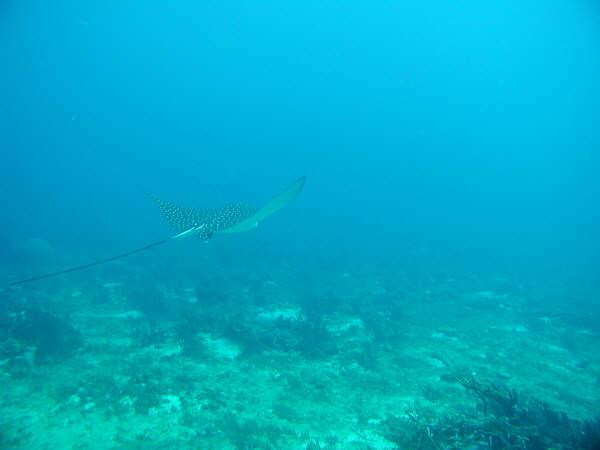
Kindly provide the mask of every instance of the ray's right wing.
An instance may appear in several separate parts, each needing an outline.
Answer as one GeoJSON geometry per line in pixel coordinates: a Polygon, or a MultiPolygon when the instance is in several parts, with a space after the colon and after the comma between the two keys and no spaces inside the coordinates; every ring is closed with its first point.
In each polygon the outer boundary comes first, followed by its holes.
{"type": "Polygon", "coordinates": [[[228,228],[222,230],[223,233],[238,233],[247,231],[253,229],[262,221],[275,213],[295,199],[303,188],[306,180],[306,176],[302,176],[287,187],[256,212],[245,219],[228,228]]]}

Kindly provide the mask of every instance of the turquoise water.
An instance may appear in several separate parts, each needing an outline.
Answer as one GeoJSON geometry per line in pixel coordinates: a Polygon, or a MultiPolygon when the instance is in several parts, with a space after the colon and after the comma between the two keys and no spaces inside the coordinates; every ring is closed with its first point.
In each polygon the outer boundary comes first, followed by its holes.
{"type": "Polygon", "coordinates": [[[370,2],[51,2],[6,0],[0,6],[0,198],[0,449],[600,449],[600,235],[600,153],[600,9],[595,2],[370,2]],[[109,259],[156,242],[160,245],[94,267],[11,286],[15,282],[109,259]],[[300,176],[307,176],[303,191],[268,202],[300,176]],[[251,215],[265,204],[271,216],[251,215]],[[160,211],[147,193],[164,202],[160,211]]]}

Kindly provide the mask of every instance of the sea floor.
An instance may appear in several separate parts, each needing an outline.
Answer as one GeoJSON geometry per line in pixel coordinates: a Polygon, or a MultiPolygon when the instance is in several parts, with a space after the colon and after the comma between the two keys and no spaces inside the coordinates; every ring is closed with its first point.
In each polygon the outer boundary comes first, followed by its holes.
{"type": "Polygon", "coordinates": [[[600,412],[600,328],[589,327],[584,313],[572,315],[568,300],[545,303],[543,295],[495,278],[472,280],[442,277],[429,283],[404,283],[375,278],[372,272],[329,273],[317,282],[283,270],[249,280],[224,278],[206,283],[181,282],[174,286],[162,281],[152,288],[131,286],[150,281],[95,278],[77,283],[57,282],[22,288],[4,298],[0,355],[0,448],[15,449],[320,449],[572,448],[585,440],[580,436],[555,436],[551,433],[592,433],[583,423],[593,424],[600,412]]]}

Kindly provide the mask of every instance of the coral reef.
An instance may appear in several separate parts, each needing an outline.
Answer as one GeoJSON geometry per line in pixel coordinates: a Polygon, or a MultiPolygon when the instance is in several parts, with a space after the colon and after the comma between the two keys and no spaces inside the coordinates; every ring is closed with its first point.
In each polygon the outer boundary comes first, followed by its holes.
{"type": "Polygon", "coordinates": [[[525,286],[510,292],[509,283],[468,277],[461,283],[449,277],[399,278],[396,273],[374,279],[373,270],[323,273],[318,277],[271,269],[266,273],[192,277],[170,284],[136,269],[136,282],[101,277],[93,284],[86,277],[71,285],[52,284],[45,290],[11,292],[0,305],[0,376],[5,387],[0,393],[0,429],[6,448],[105,448],[252,449],[473,449],[596,449],[599,441],[600,359],[596,351],[598,335],[562,313],[559,306],[528,305],[525,286]]]}

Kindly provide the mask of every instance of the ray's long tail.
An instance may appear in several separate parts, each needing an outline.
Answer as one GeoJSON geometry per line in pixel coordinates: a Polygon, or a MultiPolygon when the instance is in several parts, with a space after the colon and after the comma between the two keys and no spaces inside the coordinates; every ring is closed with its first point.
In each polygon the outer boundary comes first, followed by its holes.
{"type": "Polygon", "coordinates": [[[15,281],[7,285],[7,287],[12,287],[31,282],[54,277],[69,273],[83,270],[107,263],[121,259],[150,249],[166,243],[172,240],[172,238],[167,238],[146,245],[142,247],[113,256],[92,262],[62,270],[41,275],[20,280],[15,281]]]}

